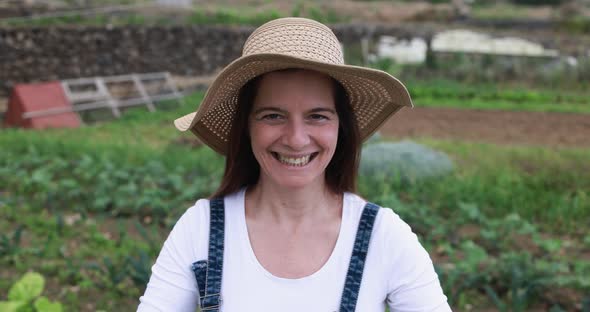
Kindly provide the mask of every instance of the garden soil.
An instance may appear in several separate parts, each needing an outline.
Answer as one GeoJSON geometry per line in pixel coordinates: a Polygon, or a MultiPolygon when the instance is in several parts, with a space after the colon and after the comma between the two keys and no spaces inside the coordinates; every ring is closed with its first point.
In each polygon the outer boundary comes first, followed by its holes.
{"type": "Polygon", "coordinates": [[[537,112],[497,111],[443,108],[405,108],[389,119],[381,130],[381,135],[386,137],[403,138],[423,138],[452,139],[513,145],[539,145],[561,147],[590,147],[590,114],[577,114],[537,112]]]}
{"type": "MultiPolygon", "coordinates": [[[[506,145],[536,145],[556,147],[577,147],[590,148],[590,114],[581,114],[536,112],[496,111],[447,108],[404,108],[387,121],[380,131],[381,136],[399,139],[426,138],[445,139],[484,142],[506,145]]],[[[2,103],[4,99],[0,99],[0,106],[6,103],[2,103]]],[[[0,111],[4,112],[5,108],[0,111]]]]}

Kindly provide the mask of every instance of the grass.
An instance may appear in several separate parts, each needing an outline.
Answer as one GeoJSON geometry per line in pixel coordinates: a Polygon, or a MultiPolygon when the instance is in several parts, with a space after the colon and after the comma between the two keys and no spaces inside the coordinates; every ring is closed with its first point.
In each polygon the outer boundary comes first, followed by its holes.
{"type": "MultiPolygon", "coordinates": [[[[529,220],[547,224],[548,229],[565,232],[579,221],[590,217],[590,203],[587,198],[590,187],[589,165],[590,149],[554,149],[539,147],[520,147],[438,140],[420,140],[425,144],[450,154],[460,165],[461,170],[448,181],[411,187],[406,195],[414,200],[425,197],[421,193],[427,192],[431,194],[422,203],[446,210],[458,201],[477,202],[490,217],[499,217],[516,212],[529,220]]],[[[170,121],[181,115],[193,111],[204,95],[198,92],[185,99],[185,104],[180,105],[171,102],[161,105],[163,109],[152,115],[143,108],[135,108],[124,113],[122,119],[109,123],[100,123],[73,131],[69,129],[56,129],[37,132],[22,130],[6,130],[0,137],[0,144],[11,147],[9,153],[22,155],[27,153],[81,157],[87,154],[98,155],[113,162],[124,161],[130,165],[147,163],[153,160],[163,163],[165,167],[174,166],[195,167],[192,155],[196,151],[178,142],[179,137],[193,138],[191,134],[179,134],[170,121]],[[32,153],[29,149],[32,145],[36,148],[32,153]]],[[[444,83],[437,85],[408,85],[418,105],[422,105],[423,93],[433,100],[437,97],[450,99],[437,102],[438,106],[459,98],[457,107],[465,108],[468,96],[483,96],[480,100],[484,109],[497,109],[495,98],[519,99],[527,97],[534,100],[547,101],[556,96],[568,99],[581,100],[577,96],[547,92],[539,93],[523,90],[519,91],[509,90],[498,91],[472,87],[461,88],[450,83],[444,83]]],[[[220,168],[222,160],[213,153],[197,150],[197,159],[208,158],[207,162],[217,163],[220,168]]],[[[550,106],[543,104],[540,108],[531,104],[532,110],[541,111],[550,106]]],[[[587,112],[588,105],[577,104],[587,112]]],[[[513,103],[513,109],[517,109],[519,104],[513,103]]],[[[214,173],[220,174],[219,168],[214,173]]]]}
{"type": "Polygon", "coordinates": [[[523,5],[516,5],[508,3],[496,3],[492,5],[476,5],[472,6],[471,16],[473,19],[486,21],[502,21],[511,20],[516,21],[528,18],[528,20],[536,20],[554,22],[557,29],[566,33],[583,35],[590,33],[590,18],[582,16],[569,15],[560,16],[560,12],[546,13],[541,13],[538,7],[523,5]],[[535,13],[536,11],[542,14],[535,13]]]}
{"type": "Polygon", "coordinates": [[[561,149],[553,150],[545,147],[499,146],[489,144],[439,140],[419,140],[424,144],[452,155],[460,167],[460,172],[446,180],[429,183],[411,189],[411,197],[416,200],[425,199],[423,203],[431,207],[439,207],[443,209],[454,209],[451,203],[462,202],[478,203],[481,210],[491,217],[500,218],[515,212],[527,220],[536,223],[547,230],[567,233],[571,231],[575,233],[579,220],[590,220],[590,203],[588,199],[590,187],[590,162],[590,149],[561,149]],[[422,194],[427,192],[432,194],[426,198],[422,194]]]}
{"type": "Polygon", "coordinates": [[[410,81],[406,84],[417,106],[430,107],[449,107],[471,109],[521,111],[551,112],[570,113],[590,113],[590,94],[583,91],[573,91],[523,88],[519,87],[508,87],[495,84],[486,84],[472,85],[446,80],[416,81],[410,81]]]}
{"type": "MultiPolygon", "coordinates": [[[[179,106],[173,103],[162,104],[156,114],[140,108],[125,112],[120,120],[87,126],[79,129],[36,131],[4,129],[0,132],[0,215],[0,264],[5,270],[0,271],[0,301],[7,290],[25,271],[33,270],[41,273],[47,279],[46,295],[52,300],[61,301],[69,311],[134,310],[150,275],[150,268],[165,238],[179,216],[198,198],[210,194],[222,174],[223,159],[207,148],[194,148],[178,142],[179,137],[189,138],[190,134],[180,134],[173,128],[172,119],[194,110],[203,93],[196,93],[179,106]]],[[[393,208],[414,229],[433,258],[444,288],[454,309],[463,310],[470,306],[480,309],[502,308],[523,311],[529,309],[574,309],[589,299],[590,263],[581,256],[590,251],[590,236],[584,229],[590,217],[590,149],[507,146],[446,140],[421,139],[421,143],[449,154],[458,168],[454,173],[439,179],[408,183],[385,177],[361,177],[359,188],[362,195],[384,206],[393,208]]],[[[439,92],[450,89],[441,86],[439,92]]]]}
{"type": "Polygon", "coordinates": [[[495,3],[492,5],[473,5],[471,13],[473,18],[483,20],[500,20],[513,19],[517,20],[527,16],[531,16],[531,12],[538,9],[535,7],[516,5],[508,3],[495,3]]]}
{"type": "MultiPolygon", "coordinates": [[[[261,10],[251,9],[255,4],[243,5],[236,9],[223,4],[207,10],[197,9],[187,17],[181,18],[169,15],[153,16],[153,14],[144,14],[131,11],[113,14],[100,13],[92,15],[83,15],[74,13],[66,16],[58,17],[44,17],[32,19],[11,19],[0,21],[0,25],[5,26],[27,27],[36,26],[77,25],[93,26],[112,25],[159,25],[184,24],[200,24],[251,25],[256,26],[275,18],[287,16],[302,16],[311,18],[327,24],[351,21],[351,16],[344,15],[336,9],[329,9],[304,1],[298,1],[291,5],[290,12],[284,9],[268,8],[261,10]]],[[[480,4],[476,3],[472,8],[471,17],[478,20],[519,20],[530,15],[534,19],[538,10],[535,6],[517,5],[506,3],[492,4],[486,3],[480,4]]],[[[590,31],[590,23],[587,18],[579,17],[569,17],[557,20],[557,28],[562,31],[571,33],[586,34],[590,31]]],[[[100,5],[119,4],[136,4],[143,1],[116,1],[105,1],[100,5]]],[[[449,0],[431,0],[432,4],[449,3],[449,0]]]]}
{"type": "MultiPolygon", "coordinates": [[[[449,153],[460,165],[460,172],[444,180],[406,187],[395,190],[411,200],[439,209],[448,210],[457,202],[476,202],[489,217],[501,217],[511,213],[517,213],[529,220],[538,222],[550,230],[568,233],[582,220],[590,218],[590,203],[587,190],[590,186],[588,162],[590,151],[583,149],[564,149],[554,150],[538,147],[502,147],[486,144],[445,141],[431,141],[425,140],[421,142],[449,153]],[[426,192],[431,195],[424,198],[426,192]]],[[[114,173],[109,178],[115,181],[105,183],[103,195],[106,201],[116,187],[116,183],[123,183],[134,176],[138,183],[130,191],[142,186],[140,171],[133,169],[137,166],[161,168],[153,163],[162,163],[161,174],[170,169],[172,175],[182,175],[182,170],[214,174],[217,178],[221,172],[222,160],[210,151],[195,151],[183,146],[167,143],[160,138],[148,139],[143,136],[124,134],[111,141],[104,133],[110,131],[150,132],[131,125],[128,130],[117,127],[98,129],[84,138],[84,132],[73,135],[66,139],[64,133],[56,133],[55,137],[47,133],[40,135],[24,131],[16,131],[0,140],[4,146],[11,146],[11,154],[22,157],[24,163],[28,154],[31,159],[30,163],[5,173],[13,175],[5,180],[12,182],[14,188],[25,184],[22,178],[28,174],[32,176],[30,185],[36,185],[35,178],[42,179],[56,178],[81,181],[82,177],[47,172],[37,165],[43,164],[49,167],[55,165],[55,171],[69,166],[68,159],[79,159],[76,163],[70,165],[89,166],[88,170],[107,170],[119,167],[129,172],[122,179],[114,173]],[[55,164],[49,159],[36,165],[34,160],[41,155],[61,157],[65,162],[55,164]],[[195,162],[195,158],[218,168],[212,171],[195,162]],[[84,165],[85,155],[97,155],[87,160],[88,164],[84,165]]],[[[380,195],[392,191],[392,185],[371,185],[371,190],[364,193],[380,195]]],[[[63,188],[73,192],[78,187],[77,183],[63,188]]],[[[87,183],[92,186],[94,175],[89,175],[87,183]]],[[[43,194],[39,201],[51,200],[43,194]]],[[[61,193],[59,186],[55,186],[55,192],[61,193]]],[[[32,187],[29,192],[43,186],[32,187]]],[[[207,178],[203,184],[212,181],[207,178]]]]}
{"type": "MultiPolygon", "coordinates": [[[[412,65],[397,64],[391,59],[378,59],[368,65],[373,68],[385,71],[402,80],[408,89],[416,106],[433,107],[449,107],[471,109],[575,113],[590,113],[590,95],[586,82],[590,67],[589,59],[581,59],[579,68],[566,74],[563,68],[556,69],[552,74],[541,73],[544,63],[520,63],[514,60],[508,72],[505,65],[500,66],[502,57],[487,56],[482,59],[473,60],[465,55],[459,54],[436,61],[442,63],[430,69],[428,64],[412,65]],[[517,69],[519,74],[509,72],[517,69]],[[553,88],[546,88],[549,84],[553,88]]],[[[353,47],[349,49],[353,55],[357,50],[353,47]]],[[[359,60],[354,59],[348,61],[354,64],[359,60]]]]}
{"type": "Polygon", "coordinates": [[[202,24],[247,25],[261,25],[269,21],[277,18],[284,17],[282,13],[276,10],[270,10],[262,12],[258,12],[253,10],[239,10],[227,8],[223,8],[215,11],[196,10],[186,21],[190,24],[202,24]]]}
{"type": "MultiPolygon", "coordinates": [[[[14,131],[13,136],[18,140],[28,141],[32,139],[42,141],[53,140],[60,142],[75,142],[73,148],[84,150],[90,146],[96,146],[98,151],[102,148],[106,151],[115,146],[125,150],[130,144],[144,148],[163,149],[179,137],[179,132],[175,129],[172,121],[179,116],[193,112],[204,96],[203,92],[197,92],[184,98],[184,104],[173,102],[164,102],[159,105],[157,113],[149,113],[145,107],[137,107],[124,111],[121,119],[114,122],[98,123],[88,127],[83,127],[74,131],[70,129],[49,129],[43,132],[21,131],[14,131]],[[100,144],[108,145],[103,148],[100,144]]],[[[4,135],[0,140],[9,138],[4,135]]]]}
{"type": "Polygon", "coordinates": [[[66,16],[52,17],[42,17],[30,19],[9,19],[0,21],[0,25],[19,27],[71,25],[96,26],[111,25],[121,26],[130,25],[176,25],[180,24],[189,25],[245,25],[258,26],[277,18],[289,16],[305,16],[327,24],[349,21],[348,17],[338,15],[335,11],[310,4],[304,6],[300,3],[295,3],[290,12],[286,12],[271,8],[262,10],[254,9],[250,7],[236,9],[231,7],[217,7],[213,9],[194,9],[191,14],[168,16],[164,14],[159,16],[148,15],[137,12],[125,12],[118,14],[111,14],[99,13],[92,15],[71,14],[66,16]]]}
{"type": "Polygon", "coordinates": [[[52,26],[75,25],[87,26],[118,25],[142,25],[148,23],[156,23],[161,20],[157,19],[149,20],[143,15],[130,13],[122,16],[114,16],[102,14],[90,15],[71,14],[71,15],[55,17],[44,17],[20,19],[10,19],[0,21],[0,26],[25,27],[45,27],[52,26]]]}

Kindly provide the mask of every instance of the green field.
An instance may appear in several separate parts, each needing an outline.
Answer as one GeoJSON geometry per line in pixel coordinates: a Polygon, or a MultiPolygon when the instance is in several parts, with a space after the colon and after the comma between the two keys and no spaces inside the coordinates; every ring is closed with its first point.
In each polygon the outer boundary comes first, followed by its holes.
{"type": "Polygon", "coordinates": [[[180,15],[177,11],[174,15],[168,14],[160,14],[156,16],[132,11],[116,14],[99,13],[90,15],[85,15],[78,13],[74,13],[61,16],[54,16],[31,18],[16,18],[0,20],[0,26],[20,27],[43,26],[60,26],[71,25],[94,26],[114,25],[118,26],[137,25],[176,25],[180,24],[189,25],[245,25],[258,26],[277,18],[292,16],[304,16],[328,24],[339,23],[349,21],[349,17],[338,15],[334,10],[321,8],[312,4],[303,5],[299,3],[291,6],[291,10],[287,12],[274,9],[260,10],[254,9],[249,6],[238,8],[224,6],[211,10],[205,10],[200,8],[184,11],[180,15]]]}
{"type": "Polygon", "coordinates": [[[554,112],[567,113],[590,113],[590,94],[584,90],[567,90],[535,89],[513,86],[509,87],[496,84],[489,84],[473,85],[450,81],[442,81],[437,80],[425,82],[412,82],[406,83],[416,105],[422,107],[448,107],[470,109],[521,111],[554,112]]]}
{"type": "MultiPolygon", "coordinates": [[[[28,271],[38,272],[45,278],[45,287],[26,287],[17,291],[34,299],[41,295],[64,305],[66,311],[134,311],[150,276],[150,269],[167,235],[183,212],[199,198],[208,196],[216,187],[223,172],[223,158],[206,147],[199,147],[192,135],[178,133],[171,123],[174,118],[193,111],[204,95],[201,91],[186,97],[184,103],[160,103],[158,113],[150,113],[141,108],[127,109],[120,120],[93,124],[77,129],[30,130],[0,129],[0,308],[0,312],[11,311],[3,301],[15,298],[11,286],[28,271]]],[[[411,226],[431,255],[446,295],[455,311],[590,311],[590,147],[568,148],[533,146],[508,146],[452,140],[422,139],[416,142],[450,155],[456,167],[453,172],[441,177],[417,181],[385,176],[359,176],[359,193],[364,197],[396,212],[411,226]]],[[[369,66],[387,71],[405,82],[417,107],[444,107],[465,109],[521,111],[590,114],[590,60],[582,56],[575,68],[548,62],[522,60],[506,72],[506,59],[489,57],[472,58],[468,55],[439,56],[422,65],[401,65],[385,58],[365,65],[358,46],[345,46],[346,63],[369,66]]],[[[271,5],[258,10],[249,1],[235,7],[225,4],[176,14],[145,14],[141,10],[124,13],[0,20],[0,27],[168,25],[258,25],[281,16],[304,16],[329,24],[349,21],[352,17],[315,2],[299,1],[278,8],[271,5]]],[[[473,6],[473,18],[481,20],[504,20],[535,14],[536,8],[484,1],[473,6]]],[[[556,20],[556,34],[589,34],[589,19],[573,16],[556,20]]],[[[83,114],[89,120],[99,120],[110,113],[83,114]]],[[[397,138],[381,138],[391,142],[397,138]]]]}
{"type": "MultiPolygon", "coordinates": [[[[271,1],[235,1],[231,3],[221,3],[206,8],[199,6],[186,10],[167,13],[165,8],[157,8],[159,14],[141,12],[150,5],[149,1],[142,7],[136,5],[142,1],[115,1],[94,2],[91,6],[98,7],[108,7],[114,5],[121,5],[136,4],[135,8],[122,9],[114,13],[85,13],[78,5],[66,10],[71,13],[63,16],[41,16],[34,18],[9,18],[0,20],[0,26],[6,26],[17,27],[79,25],[92,26],[115,25],[167,25],[190,24],[245,25],[260,25],[270,20],[281,17],[294,16],[308,17],[323,23],[333,24],[351,21],[355,16],[348,11],[341,12],[339,6],[302,0],[294,1],[275,1],[274,6],[271,1]]],[[[583,15],[567,15],[539,13],[539,6],[531,5],[518,5],[508,2],[483,1],[472,4],[471,18],[481,21],[507,21],[523,19],[554,21],[556,30],[564,32],[573,33],[582,35],[590,33],[590,19],[583,15]]],[[[362,10],[375,11],[379,10],[380,6],[374,6],[372,1],[366,1],[362,10]]],[[[437,17],[436,11],[431,17],[432,21],[447,22],[444,17],[448,12],[437,17]]],[[[431,5],[444,5],[452,1],[430,0],[431,5]]],[[[395,14],[389,22],[397,22],[395,14]]],[[[394,3],[401,1],[390,1],[394,3]]]]}
{"type": "MultiPolygon", "coordinates": [[[[223,159],[207,148],[191,147],[191,135],[178,133],[170,122],[177,116],[192,111],[202,96],[198,93],[186,99],[189,104],[161,103],[161,110],[154,114],[138,109],[128,110],[120,120],[69,130],[30,131],[7,129],[0,131],[0,254],[0,294],[5,294],[11,285],[24,273],[31,270],[41,273],[47,280],[44,295],[63,303],[69,311],[134,310],[149,277],[151,266],[167,234],[178,218],[196,199],[212,193],[222,173],[223,159]]],[[[456,310],[496,309],[502,311],[525,311],[536,308],[557,311],[571,311],[590,308],[590,235],[587,230],[590,217],[590,149],[499,146],[488,144],[423,139],[418,142],[449,154],[458,168],[450,175],[432,180],[410,183],[391,178],[361,177],[359,191],[366,198],[393,209],[410,224],[432,256],[449,300],[456,310]]],[[[556,94],[507,91],[491,91],[480,98],[491,106],[498,97],[515,102],[524,97],[533,102],[550,103],[556,94]]],[[[447,87],[436,89],[416,85],[413,92],[417,103],[439,96],[459,99],[467,94],[481,94],[468,88],[458,94],[440,95],[447,87]]],[[[586,109],[587,105],[573,95],[562,102],[586,109]]]]}

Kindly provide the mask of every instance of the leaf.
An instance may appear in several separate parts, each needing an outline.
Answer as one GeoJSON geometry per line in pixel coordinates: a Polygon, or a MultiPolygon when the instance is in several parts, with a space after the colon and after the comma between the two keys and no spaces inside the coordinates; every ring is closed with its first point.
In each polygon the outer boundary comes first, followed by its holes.
{"type": "Polygon", "coordinates": [[[0,311],[7,312],[15,312],[20,308],[26,304],[26,302],[24,301],[0,301],[0,311]]]}
{"type": "Polygon", "coordinates": [[[507,311],[506,304],[501,300],[496,292],[489,285],[485,285],[484,288],[485,291],[488,296],[496,306],[497,309],[502,312],[507,311]]]}
{"type": "Polygon", "coordinates": [[[42,275],[38,273],[32,272],[28,272],[18,281],[12,286],[10,290],[8,295],[8,299],[12,301],[29,301],[40,295],[43,290],[45,281],[42,275]]]}
{"type": "Polygon", "coordinates": [[[35,309],[32,304],[29,304],[27,303],[17,310],[17,312],[36,312],[35,309]]]}
{"type": "Polygon", "coordinates": [[[62,304],[59,302],[53,302],[44,296],[40,296],[34,303],[35,309],[39,312],[62,312],[63,310],[62,304]]]}

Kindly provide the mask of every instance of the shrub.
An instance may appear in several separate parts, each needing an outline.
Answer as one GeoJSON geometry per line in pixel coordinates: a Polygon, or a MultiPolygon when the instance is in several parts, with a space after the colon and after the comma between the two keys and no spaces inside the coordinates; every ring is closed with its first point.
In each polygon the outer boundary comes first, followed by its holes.
{"type": "Polygon", "coordinates": [[[403,141],[398,143],[384,142],[366,145],[363,149],[360,167],[360,175],[368,177],[377,177],[387,179],[399,179],[405,183],[409,182],[411,183],[428,178],[444,175],[452,171],[454,167],[453,163],[447,155],[422,145],[409,141],[403,141]]]}

